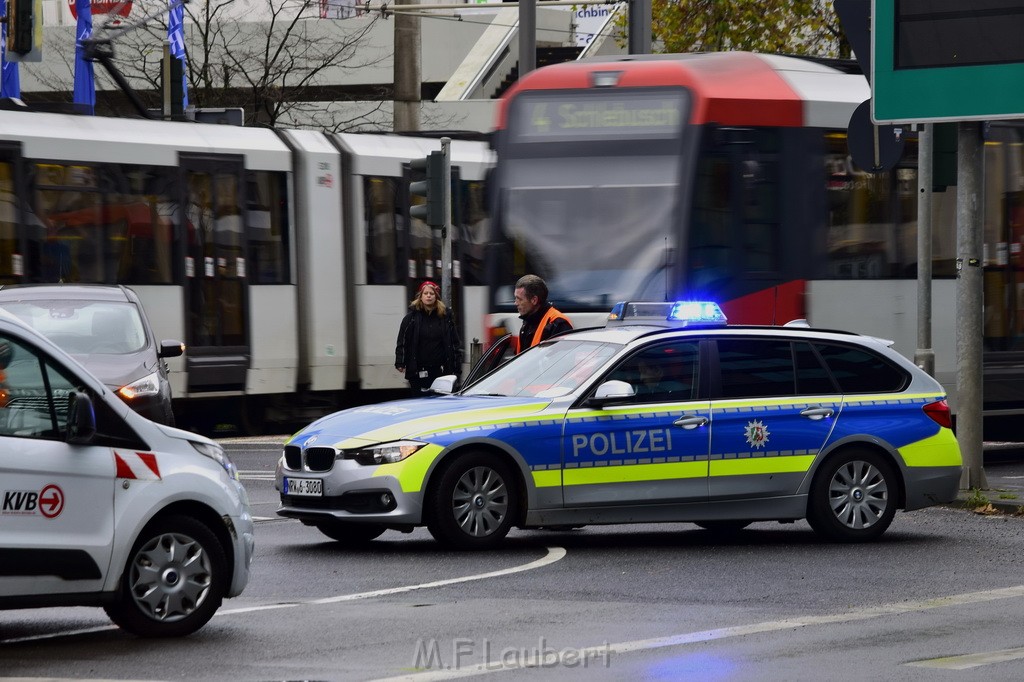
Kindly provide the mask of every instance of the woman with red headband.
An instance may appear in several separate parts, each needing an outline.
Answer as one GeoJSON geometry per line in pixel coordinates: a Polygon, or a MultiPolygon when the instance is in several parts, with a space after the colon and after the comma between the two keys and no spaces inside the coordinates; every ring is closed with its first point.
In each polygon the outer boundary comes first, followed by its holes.
{"type": "Polygon", "coordinates": [[[440,287],[432,281],[426,281],[421,284],[410,306],[411,310],[402,320],[397,338],[395,366],[398,371],[403,372],[411,387],[413,394],[418,396],[427,391],[435,378],[445,375],[461,375],[463,353],[459,336],[452,315],[440,298],[440,287]]]}

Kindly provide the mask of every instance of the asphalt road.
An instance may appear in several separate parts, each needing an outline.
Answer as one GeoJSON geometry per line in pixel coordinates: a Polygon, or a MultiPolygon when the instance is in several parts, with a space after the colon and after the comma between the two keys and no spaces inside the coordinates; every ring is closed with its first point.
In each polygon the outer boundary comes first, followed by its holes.
{"type": "MultiPolygon", "coordinates": [[[[367,549],[347,552],[312,529],[274,516],[276,501],[269,475],[280,441],[228,442],[259,515],[253,579],[243,595],[228,602],[206,628],[185,640],[147,641],[114,630],[99,609],[48,609],[0,612],[0,677],[139,680],[426,680],[476,677],[625,680],[848,680],[1024,679],[1024,517],[978,514],[958,508],[935,508],[899,515],[881,542],[861,545],[824,544],[805,524],[758,523],[735,537],[720,537],[687,524],[593,527],[568,532],[514,531],[498,552],[461,553],[442,550],[423,529],[410,534],[389,532],[367,549]]],[[[1020,485],[1024,461],[987,464],[988,481],[1020,485]]]]}

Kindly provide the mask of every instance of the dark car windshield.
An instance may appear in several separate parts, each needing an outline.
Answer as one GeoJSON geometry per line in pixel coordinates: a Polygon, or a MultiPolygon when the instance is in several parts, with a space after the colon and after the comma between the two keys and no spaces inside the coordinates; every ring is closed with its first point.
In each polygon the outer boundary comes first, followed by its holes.
{"type": "Polygon", "coordinates": [[[464,395],[492,395],[553,398],[571,393],[586,381],[623,347],[618,344],[604,342],[558,339],[541,344],[518,356],[475,383],[464,391],[464,395]]]}
{"type": "Polygon", "coordinates": [[[57,300],[37,300],[32,301],[2,302],[0,306],[45,336],[67,353],[75,355],[100,354],[126,354],[141,351],[146,345],[146,335],[138,309],[134,304],[105,301],[57,300]]]}

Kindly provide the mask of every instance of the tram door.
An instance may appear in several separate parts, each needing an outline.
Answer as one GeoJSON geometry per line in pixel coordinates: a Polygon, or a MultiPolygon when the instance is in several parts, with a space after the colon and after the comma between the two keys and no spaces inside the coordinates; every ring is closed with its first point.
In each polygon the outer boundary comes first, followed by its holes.
{"type": "Polygon", "coordinates": [[[250,355],[247,275],[243,160],[241,156],[185,158],[183,154],[182,162],[186,210],[184,218],[187,360],[188,392],[244,390],[250,355]]]}

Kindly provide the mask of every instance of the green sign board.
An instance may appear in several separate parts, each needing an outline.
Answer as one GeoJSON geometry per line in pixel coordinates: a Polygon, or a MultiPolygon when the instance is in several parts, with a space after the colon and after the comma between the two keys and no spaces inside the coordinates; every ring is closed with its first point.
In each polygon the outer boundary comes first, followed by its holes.
{"type": "Polygon", "coordinates": [[[877,123],[903,123],[1024,118],[1024,0],[871,0],[873,25],[871,55],[872,120],[877,123]]]}

